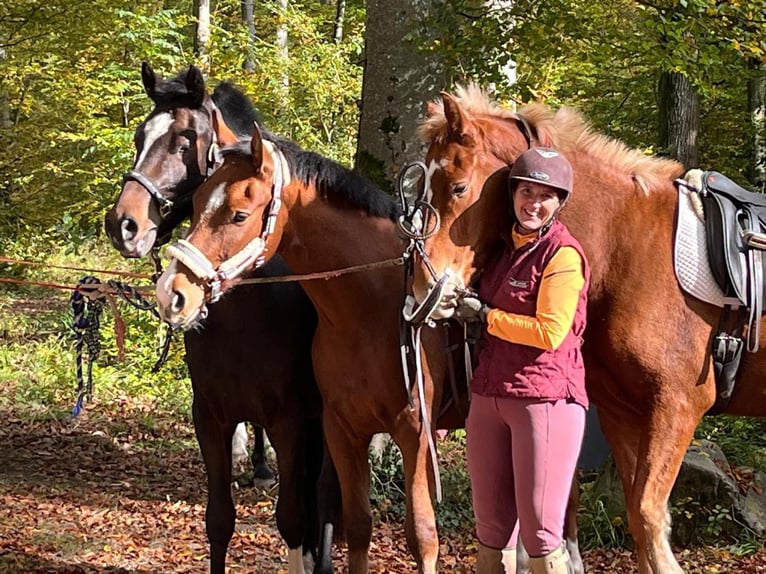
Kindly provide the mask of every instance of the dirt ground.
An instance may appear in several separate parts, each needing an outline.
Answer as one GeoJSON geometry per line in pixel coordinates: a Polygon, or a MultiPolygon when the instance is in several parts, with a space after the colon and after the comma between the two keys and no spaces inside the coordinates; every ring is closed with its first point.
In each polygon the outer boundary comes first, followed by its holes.
{"type": "MultiPolygon", "coordinates": [[[[208,553],[204,524],[206,482],[191,426],[124,411],[113,405],[108,415],[101,409],[88,409],[74,424],[46,419],[32,421],[17,419],[13,412],[0,412],[0,557],[0,574],[150,574],[167,573],[202,574],[208,572],[208,553]]],[[[228,571],[247,573],[286,573],[286,552],[273,523],[276,488],[266,491],[245,487],[235,490],[238,503],[237,528],[229,550],[228,571]]],[[[766,573],[766,552],[738,558],[720,549],[679,550],[677,554],[688,573],[766,573]]],[[[371,551],[373,573],[405,574],[417,571],[406,549],[401,524],[376,523],[371,551]]],[[[475,543],[471,532],[458,536],[442,536],[441,572],[469,573],[474,571],[475,543]]],[[[626,574],[638,572],[628,551],[597,550],[584,555],[587,573],[626,574]]],[[[342,572],[344,549],[335,549],[336,571],[342,572]]]]}

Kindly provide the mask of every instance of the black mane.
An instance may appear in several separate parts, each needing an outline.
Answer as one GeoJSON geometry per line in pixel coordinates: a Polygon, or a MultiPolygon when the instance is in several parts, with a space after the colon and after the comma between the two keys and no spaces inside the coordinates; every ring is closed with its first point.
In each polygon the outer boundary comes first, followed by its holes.
{"type": "MultiPolygon", "coordinates": [[[[213,101],[220,110],[228,126],[239,136],[247,136],[251,134],[254,122],[263,127],[263,117],[247,96],[238,88],[226,80],[216,87],[211,97],[213,101]]],[[[164,111],[177,108],[197,109],[201,107],[199,95],[189,90],[186,80],[188,72],[184,70],[171,78],[158,81],[153,90],[152,98],[158,111],[164,111]]]]}
{"type": "MultiPolygon", "coordinates": [[[[400,214],[400,207],[394,198],[379,188],[361,174],[315,152],[303,150],[297,143],[282,138],[264,129],[263,139],[274,143],[287,160],[291,177],[299,180],[308,185],[314,184],[320,196],[336,206],[348,209],[360,209],[370,216],[387,218],[395,222],[400,214]]],[[[250,138],[223,149],[223,155],[236,155],[251,160],[250,138]]]]}
{"type": "Polygon", "coordinates": [[[216,105],[221,111],[228,126],[239,136],[247,136],[252,134],[253,124],[257,123],[261,128],[264,124],[262,115],[240,89],[228,82],[222,82],[215,89],[212,95],[212,98],[216,105]]]}

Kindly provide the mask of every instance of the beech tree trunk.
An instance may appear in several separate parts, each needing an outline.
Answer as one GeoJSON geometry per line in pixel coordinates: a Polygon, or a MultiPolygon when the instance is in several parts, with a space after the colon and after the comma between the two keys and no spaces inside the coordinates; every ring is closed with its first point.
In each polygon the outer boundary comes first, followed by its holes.
{"type": "Polygon", "coordinates": [[[248,31],[248,35],[247,56],[244,63],[244,69],[248,72],[253,72],[255,69],[255,61],[253,56],[255,45],[256,35],[256,31],[254,23],[254,15],[253,0],[241,0],[241,5],[243,21],[248,31]]]}
{"type": "Polygon", "coordinates": [[[200,62],[200,66],[204,73],[209,72],[210,63],[209,61],[208,46],[210,35],[210,0],[195,0],[194,5],[194,14],[196,21],[195,28],[194,47],[194,51],[200,62]]]}
{"type": "Polygon", "coordinates": [[[340,43],[343,38],[343,28],[344,24],[346,3],[345,0],[337,0],[336,7],[336,16],[334,30],[334,39],[336,43],[340,43]]]}
{"type": "Polygon", "coordinates": [[[750,178],[759,192],[766,193],[766,70],[762,64],[755,62],[751,64],[756,74],[748,81],[748,110],[750,114],[752,129],[752,153],[750,178]]]}
{"type": "Polygon", "coordinates": [[[429,38],[429,30],[419,22],[419,17],[439,7],[439,0],[366,0],[366,53],[358,141],[355,162],[357,168],[385,189],[394,191],[393,184],[400,169],[405,163],[423,157],[424,149],[416,137],[417,124],[422,118],[428,100],[437,96],[441,90],[446,89],[446,72],[440,67],[438,58],[431,53],[425,54],[419,47],[430,45],[434,38],[429,38]]]}

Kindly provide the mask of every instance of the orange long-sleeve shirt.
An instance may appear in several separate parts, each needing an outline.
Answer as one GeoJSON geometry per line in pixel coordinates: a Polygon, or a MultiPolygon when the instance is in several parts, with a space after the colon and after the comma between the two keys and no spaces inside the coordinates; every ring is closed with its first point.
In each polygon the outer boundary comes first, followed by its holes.
{"type": "MultiPolygon", "coordinates": [[[[559,347],[572,327],[580,293],[585,283],[582,260],[578,252],[572,247],[562,247],[553,256],[544,270],[537,298],[536,316],[531,316],[516,314],[493,308],[487,313],[487,329],[489,334],[508,341],[543,349],[555,349],[559,347]]],[[[534,239],[535,235],[525,236],[514,231],[512,235],[513,245],[517,248],[534,239]]]]}

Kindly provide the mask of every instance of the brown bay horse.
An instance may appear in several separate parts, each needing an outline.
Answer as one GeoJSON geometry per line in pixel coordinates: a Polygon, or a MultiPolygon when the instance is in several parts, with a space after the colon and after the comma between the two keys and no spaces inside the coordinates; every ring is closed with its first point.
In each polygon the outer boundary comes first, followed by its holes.
{"type": "Polygon", "coordinates": [[[301,281],[319,314],[319,323],[313,345],[314,370],[324,405],[323,420],[326,439],[338,471],[343,499],[343,519],[348,547],[348,572],[366,574],[369,570],[368,552],[372,533],[372,517],[369,497],[370,471],[367,453],[371,437],[378,432],[389,432],[401,450],[404,466],[407,514],[405,528],[407,542],[421,573],[435,574],[437,566],[438,543],[432,497],[434,486],[429,447],[432,436],[432,405],[440,401],[443,353],[429,359],[423,393],[405,389],[399,352],[399,317],[404,287],[404,274],[394,263],[402,254],[403,244],[394,231],[398,208],[393,199],[348,169],[288,141],[266,136],[256,129],[251,144],[224,149],[224,163],[194,195],[194,218],[181,255],[184,262],[174,259],[156,285],[162,316],[172,324],[195,325],[214,286],[199,277],[209,265],[224,291],[232,285],[231,261],[251,263],[281,254],[296,273],[311,273],[385,261],[386,265],[325,280],[301,281]],[[431,384],[428,373],[434,374],[435,384],[431,384]]]}
{"type": "MultiPolygon", "coordinates": [[[[430,103],[427,118],[420,127],[420,135],[429,146],[426,158],[428,173],[425,200],[441,219],[438,231],[425,242],[424,253],[433,271],[423,264],[415,266],[414,295],[424,301],[441,275],[450,273],[442,304],[436,308],[433,319],[448,318],[453,314],[452,294],[473,284],[504,228],[509,225],[508,168],[531,145],[546,145],[559,149],[570,161],[575,172],[572,198],[560,216],[583,246],[592,269],[585,348],[588,396],[598,406],[602,429],[611,446],[625,492],[629,522],[641,574],[682,574],[669,543],[670,522],[668,499],[683,458],[698,423],[714,402],[715,386],[710,347],[721,310],[682,293],[674,273],[672,251],[678,192],[673,181],[684,173],[681,165],[671,160],[652,158],[593,131],[574,110],[563,108],[555,113],[540,104],[529,104],[516,113],[501,108],[473,85],[430,103]]],[[[735,391],[726,413],[748,416],[766,415],[765,376],[766,349],[754,354],[744,353],[735,391]]]]}
{"type": "Polygon", "coordinates": [[[194,195],[194,216],[188,237],[169,252],[175,257],[157,284],[157,295],[163,317],[173,325],[194,326],[205,314],[211,294],[234,286],[237,272],[281,254],[297,274],[343,269],[356,271],[302,282],[320,317],[313,348],[315,374],[323,399],[326,438],[340,477],[350,573],[357,574],[369,572],[368,553],[372,530],[369,496],[370,473],[367,451],[372,435],[379,432],[389,432],[401,450],[404,466],[407,513],[404,532],[420,573],[436,573],[438,545],[432,500],[435,486],[430,448],[434,429],[462,426],[465,416],[456,408],[436,416],[433,405],[441,405],[447,363],[442,331],[428,328],[423,335],[426,368],[422,391],[405,389],[399,346],[399,320],[405,281],[398,264],[404,247],[395,230],[399,209],[392,198],[350,170],[289,141],[255,130],[251,142],[223,149],[224,163],[194,195]]]}
{"type": "MultiPolygon", "coordinates": [[[[324,454],[320,397],[314,380],[310,347],[316,325],[316,313],[304,292],[296,284],[245,285],[212,308],[204,328],[185,332],[186,358],[193,389],[193,420],[208,479],[206,526],[211,548],[210,572],[216,574],[224,573],[226,552],[235,527],[235,508],[231,493],[232,434],[240,421],[253,421],[266,429],[276,453],[280,482],[276,513],[278,529],[289,547],[289,573],[303,572],[301,551],[318,553],[315,573],[327,574],[333,570],[330,558],[333,516],[339,509],[339,490],[330,458],[324,454]],[[318,541],[320,521],[323,529],[318,541]]],[[[235,142],[237,136],[227,127],[228,142],[219,141],[213,122],[230,123],[239,132],[249,133],[257,116],[250,102],[231,84],[220,84],[210,97],[199,69],[193,67],[168,80],[159,79],[146,63],[141,70],[145,89],[156,107],[135,132],[136,162],[124,181],[119,199],[106,216],[106,230],[114,246],[127,257],[142,257],[192,213],[191,194],[217,166],[216,145],[235,142]]],[[[282,260],[275,260],[258,272],[259,276],[283,275],[289,271],[282,260]]],[[[263,464],[263,442],[254,452],[263,464]]],[[[263,433],[256,432],[256,443],[263,433]]]]}

